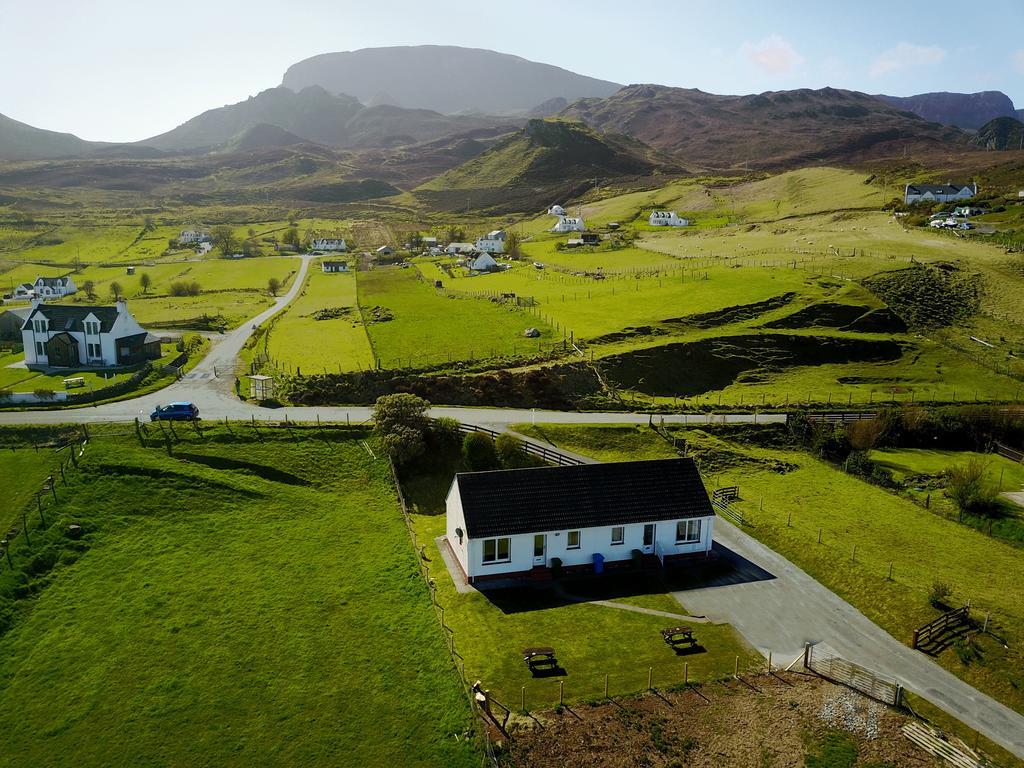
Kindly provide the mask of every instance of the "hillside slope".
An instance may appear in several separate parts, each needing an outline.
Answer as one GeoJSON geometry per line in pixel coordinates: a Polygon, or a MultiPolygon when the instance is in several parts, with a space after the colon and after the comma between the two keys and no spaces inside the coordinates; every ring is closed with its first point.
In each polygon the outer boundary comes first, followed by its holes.
{"type": "Polygon", "coordinates": [[[596,129],[630,135],[656,148],[673,153],[682,163],[707,169],[766,168],[787,168],[819,162],[841,162],[872,159],[890,154],[955,152],[966,144],[966,136],[956,129],[939,126],[897,109],[863,93],[828,88],[817,90],[802,89],[743,96],[714,95],[697,90],[651,85],[631,85],[607,99],[583,99],[569,106],[560,116],[582,120],[596,129]]]}
{"type": "Polygon", "coordinates": [[[63,133],[37,128],[0,114],[0,160],[28,160],[60,157],[81,154],[105,146],[105,143],[85,141],[70,133],[63,133]]]}
{"type": "Polygon", "coordinates": [[[1012,117],[999,117],[983,125],[971,139],[970,142],[973,147],[986,150],[1017,150],[1024,149],[1024,123],[1012,117]]]}
{"type": "Polygon", "coordinates": [[[523,113],[551,99],[562,97],[570,101],[580,98],[609,96],[621,87],[617,84],[584,76],[556,67],[488,50],[446,46],[418,46],[375,48],[318,55],[293,64],[285,73],[282,85],[296,91],[316,84],[333,93],[348,93],[369,105],[388,104],[410,108],[429,109],[444,113],[475,112],[498,114],[523,113]]]}
{"type": "Polygon", "coordinates": [[[649,176],[658,172],[681,173],[682,169],[672,161],[646,145],[629,137],[602,134],[580,123],[558,120],[531,119],[523,130],[515,132],[478,156],[447,172],[415,190],[416,197],[433,207],[451,210],[488,209],[497,212],[539,208],[556,199],[571,199],[596,184],[626,178],[649,176]]]}
{"type": "Polygon", "coordinates": [[[939,92],[919,94],[907,97],[900,97],[878,94],[878,98],[900,109],[909,111],[929,121],[969,130],[973,130],[998,117],[1013,117],[1017,115],[1012,100],[1005,94],[999,91],[985,91],[969,94],[961,93],[939,92]]]}

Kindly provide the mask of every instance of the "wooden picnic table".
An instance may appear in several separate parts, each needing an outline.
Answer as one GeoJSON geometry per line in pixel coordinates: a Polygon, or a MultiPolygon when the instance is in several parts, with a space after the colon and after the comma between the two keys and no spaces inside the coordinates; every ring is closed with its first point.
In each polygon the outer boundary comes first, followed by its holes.
{"type": "Polygon", "coordinates": [[[661,633],[665,642],[672,647],[675,648],[681,645],[687,645],[694,646],[697,642],[692,629],[688,626],[679,626],[670,628],[663,629],[661,633]]]}
{"type": "Polygon", "coordinates": [[[548,666],[553,668],[557,666],[557,662],[554,648],[544,646],[542,647],[533,647],[523,649],[522,653],[524,661],[531,670],[533,670],[538,667],[548,666]]]}

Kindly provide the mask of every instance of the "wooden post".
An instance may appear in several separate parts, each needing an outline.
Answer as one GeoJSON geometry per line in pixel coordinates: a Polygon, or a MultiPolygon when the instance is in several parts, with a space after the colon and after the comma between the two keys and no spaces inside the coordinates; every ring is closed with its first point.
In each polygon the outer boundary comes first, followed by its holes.
{"type": "Polygon", "coordinates": [[[609,687],[609,675],[606,673],[604,677],[604,698],[608,699],[609,687]]]}
{"type": "Polygon", "coordinates": [[[983,633],[987,633],[987,626],[989,622],[990,617],[990,613],[986,613],[983,626],[983,633]]]}
{"type": "Polygon", "coordinates": [[[760,498],[759,503],[759,511],[763,511],[763,494],[760,498]]]}
{"type": "Polygon", "coordinates": [[[852,556],[852,562],[856,563],[856,557],[857,545],[853,545],[852,556]]]}
{"type": "Polygon", "coordinates": [[[889,566],[887,579],[888,581],[892,581],[893,577],[893,563],[894,562],[890,561],[889,566]]]}
{"type": "Polygon", "coordinates": [[[792,511],[789,511],[787,521],[787,527],[791,527],[791,525],[792,511]]]}
{"type": "Polygon", "coordinates": [[[773,651],[769,650],[767,662],[767,670],[768,674],[772,674],[772,652],[773,651]]]}
{"type": "Polygon", "coordinates": [[[688,686],[688,662],[684,662],[684,681],[683,679],[684,686],[688,686]]]}
{"type": "Polygon", "coordinates": [[[653,681],[653,667],[649,667],[648,674],[648,684],[647,689],[652,691],[653,687],[652,683],[653,681]]]}
{"type": "Polygon", "coordinates": [[[822,530],[819,526],[817,541],[818,544],[821,544],[822,538],[822,530]]]}
{"type": "Polygon", "coordinates": [[[804,659],[803,663],[805,668],[810,668],[809,664],[810,660],[811,645],[809,642],[805,642],[804,651],[804,659]]]}
{"type": "Polygon", "coordinates": [[[564,696],[564,681],[560,679],[559,684],[559,706],[563,706],[564,696]]]}
{"type": "Polygon", "coordinates": [[[521,711],[525,713],[526,711],[526,687],[524,684],[521,689],[521,711]]]}
{"type": "Polygon", "coordinates": [[[734,673],[734,677],[738,677],[739,675],[739,657],[738,654],[735,658],[734,673]]]}

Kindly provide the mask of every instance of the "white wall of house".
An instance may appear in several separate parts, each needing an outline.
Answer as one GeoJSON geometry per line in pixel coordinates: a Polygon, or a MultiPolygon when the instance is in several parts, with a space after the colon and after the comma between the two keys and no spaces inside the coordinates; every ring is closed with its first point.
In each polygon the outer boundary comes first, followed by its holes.
{"type": "Polygon", "coordinates": [[[314,238],[311,242],[311,246],[313,250],[322,251],[343,251],[347,250],[347,245],[345,239],[331,238],[314,238]]]}
{"type": "Polygon", "coordinates": [[[510,539],[509,558],[506,562],[483,563],[485,539],[470,539],[466,531],[465,519],[457,484],[453,483],[446,501],[447,514],[446,533],[450,546],[464,572],[471,579],[482,576],[520,573],[539,566],[550,567],[552,558],[560,558],[565,567],[592,565],[594,553],[603,554],[606,563],[631,560],[634,548],[650,554],[676,555],[708,552],[712,545],[714,517],[690,518],[700,524],[699,540],[693,542],[676,543],[677,520],[650,521],[655,527],[654,543],[646,548],[644,544],[644,522],[623,525],[623,544],[612,544],[613,525],[579,529],[579,547],[569,548],[570,532],[566,530],[554,530],[503,537],[510,539]],[[545,536],[545,550],[542,557],[535,557],[535,536],[539,534],[545,536]],[[456,532],[458,528],[464,532],[461,541],[456,532]]]}
{"type": "Polygon", "coordinates": [[[918,202],[948,202],[969,199],[977,195],[977,184],[960,186],[955,192],[944,193],[927,190],[922,193],[915,193],[910,190],[916,185],[906,185],[905,190],[905,204],[912,204],[918,202]]]}
{"type": "Polygon", "coordinates": [[[60,283],[47,285],[43,277],[38,277],[33,287],[35,296],[42,299],[55,298],[60,298],[77,292],[77,287],[72,278],[69,276],[62,279],[60,283]]]}
{"type": "MultiPolygon", "coordinates": [[[[126,301],[119,301],[117,318],[108,332],[87,333],[84,329],[94,322],[97,328],[101,326],[100,321],[91,312],[83,321],[83,330],[68,332],[78,343],[80,361],[84,365],[94,365],[106,367],[118,365],[117,339],[145,332],[128,310],[126,301]]],[[[49,364],[44,344],[64,329],[54,328],[42,322],[42,318],[37,315],[27,323],[22,333],[26,364],[30,366],[45,366],[49,364]]]]}
{"type": "Polygon", "coordinates": [[[465,253],[471,253],[474,249],[474,245],[470,243],[451,243],[446,246],[445,251],[447,253],[453,255],[465,253]]]}
{"type": "Polygon", "coordinates": [[[482,237],[477,239],[474,247],[478,250],[487,253],[504,253],[505,241],[502,239],[491,239],[486,237],[482,237]]]}
{"type": "Polygon", "coordinates": [[[551,231],[556,232],[584,231],[586,227],[582,217],[577,217],[559,216],[557,221],[551,231]]]}
{"type": "Polygon", "coordinates": [[[199,230],[184,230],[179,233],[178,242],[180,243],[187,244],[199,242],[209,237],[207,232],[199,230]]]}
{"type": "Polygon", "coordinates": [[[689,219],[679,217],[675,211],[653,211],[649,217],[649,224],[653,226],[667,226],[678,227],[689,226],[690,222],[689,219]]]}

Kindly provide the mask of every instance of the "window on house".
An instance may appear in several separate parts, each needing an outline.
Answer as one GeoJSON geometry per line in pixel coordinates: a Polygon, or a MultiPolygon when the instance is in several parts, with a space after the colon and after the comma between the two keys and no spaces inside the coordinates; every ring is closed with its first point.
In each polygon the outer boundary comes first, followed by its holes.
{"type": "Polygon", "coordinates": [[[682,520],[677,522],[676,537],[676,543],[678,544],[699,542],[701,538],[701,520],[695,519],[693,520],[682,520]]]}
{"type": "Polygon", "coordinates": [[[510,538],[505,537],[503,538],[485,539],[483,542],[483,554],[482,561],[484,564],[510,562],[510,538]]]}
{"type": "Polygon", "coordinates": [[[85,330],[86,334],[93,335],[99,335],[99,323],[94,321],[89,321],[85,323],[85,330]]]}
{"type": "Polygon", "coordinates": [[[624,526],[617,526],[612,528],[611,535],[611,545],[622,545],[624,542],[624,526]]]}
{"type": "Polygon", "coordinates": [[[90,343],[88,346],[88,353],[90,358],[101,358],[101,344],[94,344],[90,343]]]}
{"type": "Polygon", "coordinates": [[[36,352],[37,356],[45,356],[45,348],[43,342],[37,341],[36,344],[36,352]]]}
{"type": "Polygon", "coordinates": [[[579,549],[581,546],[581,538],[579,530],[567,531],[566,549],[579,549]]]}

